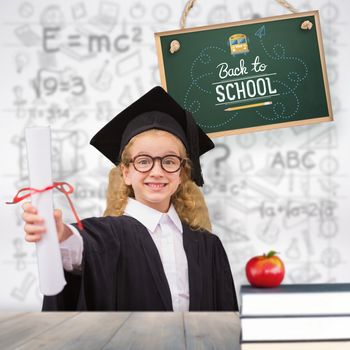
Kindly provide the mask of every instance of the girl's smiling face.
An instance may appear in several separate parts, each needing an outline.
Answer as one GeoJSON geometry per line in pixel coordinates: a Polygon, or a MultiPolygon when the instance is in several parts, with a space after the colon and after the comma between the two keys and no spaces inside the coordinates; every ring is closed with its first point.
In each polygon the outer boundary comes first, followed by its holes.
{"type": "MultiPolygon", "coordinates": [[[[126,165],[122,164],[122,172],[125,183],[132,186],[136,200],[152,208],[162,212],[167,212],[169,208],[171,197],[176,191],[181,181],[180,175],[181,173],[181,168],[176,173],[169,173],[162,169],[159,159],[156,159],[152,169],[145,173],[137,171],[132,164],[126,165]]],[[[181,141],[176,137],[170,133],[160,130],[149,130],[135,136],[128,151],[128,159],[130,160],[139,155],[148,155],[152,157],[163,157],[167,155],[174,155],[182,158],[185,157],[185,149],[181,141]]]]}

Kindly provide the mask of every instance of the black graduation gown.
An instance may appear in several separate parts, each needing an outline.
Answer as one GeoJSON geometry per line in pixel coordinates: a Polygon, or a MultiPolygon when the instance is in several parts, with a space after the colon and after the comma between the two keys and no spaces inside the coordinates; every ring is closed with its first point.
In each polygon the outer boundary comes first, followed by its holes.
{"type": "MultiPolygon", "coordinates": [[[[54,296],[44,296],[42,311],[67,311],[71,310],[86,311],[173,311],[170,290],[157,248],[152,238],[144,225],[131,216],[110,217],[92,218],[83,220],[84,230],[81,232],[84,244],[82,267],[81,275],[65,272],[67,284],[62,292],[54,296]]],[[[234,285],[227,256],[220,240],[217,236],[206,231],[193,231],[183,222],[183,243],[188,262],[189,286],[190,301],[189,299],[189,311],[229,311],[238,310],[234,285]]]]}

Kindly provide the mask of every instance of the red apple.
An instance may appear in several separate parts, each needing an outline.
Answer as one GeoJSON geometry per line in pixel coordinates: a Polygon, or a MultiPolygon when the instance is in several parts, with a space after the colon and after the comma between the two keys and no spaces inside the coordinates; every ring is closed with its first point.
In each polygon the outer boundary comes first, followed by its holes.
{"type": "Polygon", "coordinates": [[[284,277],[285,273],[285,268],[283,263],[281,259],[277,256],[275,251],[270,251],[269,253],[261,256],[257,256],[252,258],[247,262],[246,267],[246,275],[249,282],[253,287],[277,287],[282,281],[284,277]]]}

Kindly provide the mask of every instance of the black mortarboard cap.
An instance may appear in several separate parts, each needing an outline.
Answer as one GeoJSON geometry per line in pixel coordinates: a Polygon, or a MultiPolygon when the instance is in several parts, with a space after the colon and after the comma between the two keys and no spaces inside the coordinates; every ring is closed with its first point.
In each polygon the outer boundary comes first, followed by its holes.
{"type": "Polygon", "coordinates": [[[196,123],[191,113],[185,110],[161,87],[155,87],[148,92],[121,112],[108,123],[91,139],[90,144],[96,148],[116,165],[119,164],[122,151],[131,138],[140,133],[152,129],[158,129],[167,131],[175,135],[182,141],[186,148],[189,157],[192,163],[192,169],[191,178],[199,186],[203,186],[203,180],[199,157],[214,147],[213,142],[196,123]]]}

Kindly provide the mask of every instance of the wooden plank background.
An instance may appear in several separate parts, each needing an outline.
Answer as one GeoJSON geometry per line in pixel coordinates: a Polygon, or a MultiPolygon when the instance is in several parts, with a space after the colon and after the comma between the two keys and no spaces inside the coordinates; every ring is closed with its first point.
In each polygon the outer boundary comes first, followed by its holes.
{"type": "Polygon", "coordinates": [[[164,312],[80,312],[34,312],[32,313],[0,313],[0,349],[105,349],[121,349],[125,350],[134,349],[150,349],[154,350],[161,349],[226,349],[239,350],[240,325],[238,313],[226,312],[216,312],[212,313],[206,312],[186,313],[164,312]]]}

